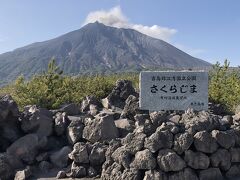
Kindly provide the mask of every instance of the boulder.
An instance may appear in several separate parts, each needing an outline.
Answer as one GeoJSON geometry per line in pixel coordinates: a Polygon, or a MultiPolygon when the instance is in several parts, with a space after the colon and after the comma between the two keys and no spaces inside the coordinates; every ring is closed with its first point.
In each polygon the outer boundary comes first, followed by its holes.
{"type": "Polygon", "coordinates": [[[38,167],[41,172],[46,173],[50,171],[53,166],[52,164],[47,161],[41,161],[38,166],[38,167]]]}
{"type": "Polygon", "coordinates": [[[169,121],[174,123],[177,124],[178,124],[181,119],[181,116],[176,114],[172,114],[168,117],[169,119],[169,121]]]}
{"type": "Polygon", "coordinates": [[[91,105],[92,107],[95,106],[95,109],[98,110],[103,107],[101,103],[96,97],[92,96],[86,96],[82,101],[81,106],[81,110],[82,112],[86,112],[91,111],[91,105]]]}
{"type": "Polygon", "coordinates": [[[71,144],[75,144],[77,142],[81,139],[83,134],[84,124],[82,123],[82,119],[78,120],[71,121],[71,122],[67,128],[67,135],[68,139],[71,144]]]}
{"type": "Polygon", "coordinates": [[[197,150],[205,153],[212,153],[216,151],[218,147],[218,145],[215,139],[215,138],[212,137],[211,134],[206,131],[202,131],[197,133],[194,135],[194,145],[197,150]]]}
{"type": "Polygon", "coordinates": [[[208,156],[201,152],[194,152],[190,150],[189,150],[185,152],[185,156],[184,159],[188,166],[194,169],[207,169],[209,167],[210,161],[208,156]]]}
{"type": "Polygon", "coordinates": [[[19,115],[19,111],[18,107],[16,103],[10,95],[5,95],[0,98],[0,122],[1,122],[5,121],[8,116],[10,115],[14,117],[18,117],[19,115]]]}
{"type": "Polygon", "coordinates": [[[227,132],[217,130],[213,130],[212,133],[212,137],[216,139],[217,143],[222,147],[228,149],[234,146],[235,145],[235,141],[234,136],[227,132]]]}
{"type": "Polygon", "coordinates": [[[165,131],[157,131],[154,133],[149,137],[145,139],[144,147],[148,149],[153,153],[157,152],[160,149],[167,148],[171,148],[173,143],[173,137],[172,133],[167,130],[163,130],[165,131]]]}
{"type": "Polygon", "coordinates": [[[128,152],[130,151],[126,149],[125,146],[120,146],[122,147],[118,147],[111,155],[112,159],[116,162],[121,165],[125,168],[126,168],[126,169],[130,167],[131,159],[132,161],[132,156],[130,152],[128,152]]]}
{"type": "Polygon", "coordinates": [[[6,148],[11,144],[22,136],[22,134],[20,128],[20,123],[19,123],[17,118],[16,117],[8,116],[6,120],[2,122],[0,121],[0,138],[1,144],[0,151],[6,151],[6,148]]]}
{"type": "Polygon", "coordinates": [[[135,157],[133,161],[130,166],[131,167],[135,169],[141,169],[146,170],[155,169],[156,165],[157,165],[156,160],[152,153],[147,149],[140,151],[138,151],[135,155],[135,157]]]}
{"type": "Polygon", "coordinates": [[[170,173],[169,172],[168,180],[198,180],[198,178],[196,174],[193,170],[189,168],[185,168],[184,170],[178,172],[170,173]]]}
{"type": "Polygon", "coordinates": [[[150,120],[152,121],[153,125],[157,127],[161,125],[162,123],[167,121],[168,119],[168,114],[164,111],[153,111],[155,112],[151,112],[150,115],[150,120]]]}
{"type": "Polygon", "coordinates": [[[134,128],[133,121],[130,120],[125,118],[126,119],[119,119],[114,121],[114,122],[116,126],[119,130],[120,137],[124,137],[129,133],[133,132],[134,128]]]}
{"type": "Polygon", "coordinates": [[[59,171],[57,174],[56,179],[62,179],[67,178],[67,173],[64,171],[59,171]]]}
{"type": "Polygon", "coordinates": [[[32,175],[32,171],[30,167],[29,166],[27,167],[23,170],[20,170],[16,172],[14,180],[25,180],[30,179],[28,178],[32,175]]]}
{"type": "Polygon", "coordinates": [[[89,157],[90,165],[95,166],[101,166],[104,162],[106,158],[105,159],[105,154],[107,147],[102,144],[101,144],[97,142],[98,143],[93,144],[93,147],[89,155],[89,157]]]}
{"type": "Polygon", "coordinates": [[[193,136],[187,132],[183,133],[180,133],[175,135],[174,138],[174,144],[173,149],[179,154],[181,154],[187,150],[188,150],[191,145],[192,145],[193,141],[193,136]]]}
{"type": "Polygon", "coordinates": [[[54,121],[55,119],[54,130],[56,134],[57,135],[59,136],[65,134],[67,127],[69,123],[68,117],[67,117],[66,113],[57,113],[55,116],[54,121]]]}
{"type": "Polygon", "coordinates": [[[51,155],[50,154],[50,159],[51,163],[57,167],[62,168],[67,166],[68,164],[68,154],[71,153],[72,149],[70,148],[72,147],[66,146],[61,149],[55,152],[51,155]]]}
{"type": "Polygon", "coordinates": [[[221,127],[225,127],[222,129],[226,130],[230,128],[233,123],[233,119],[232,116],[228,115],[226,115],[221,118],[219,120],[221,127]]]}
{"type": "Polygon", "coordinates": [[[140,180],[142,178],[142,174],[140,170],[134,169],[125,169],[122,174],[121,179],[123,180],[127,179],[136,180],[140,180]]]}
{"type": "Polygon", "coordinates": [[[172,150],[170,149],[162,149],[164,150],[160,150],[157,157],[157,162],[159,166],[160,169],[165,172],[174,171],[179,171],[186,167],[186,164],[184,160],[172,150]]]}
{"type": "Polygon", "coordinates": [[[221,172],[218,168],[208,168],[210,169],[202,170],[199,172],[199,180],[222,180],[224,179],[221,172]]]}
{"type": "Polygon", "coordinates": [[[41,141],[38,136],[39,135],[33,134],[27,134],[16,141],[7,149],[7,153],[14,156],[27,163],[31,163],[34,161],[40,147],[41,141]]]}
{"type": "Polygon", "coordinates": [[[132,83],[131,81],[127,80],[118,80],[116,83],[115,87],[113,88],[111,93],[104,99],[102,101],[103,106],[106,108],[112,108],[117,107],[123,109],[125,104],[125,100],[131,95],[136,95],[135,89],[133,88],[132,83]]]}
{"type": "Polygon", "coordinates": [[[112,157],[111,157],[114,152],[117,148],[121,147],[121,142],[118,138],[117,140],[111,140],[109,143],[109,145],[107,149],[105,154],[106,160],[112,160],[112,157]]]}
{"type": "Polygon", "coordinates": [[[147,170],[149,171],[145,171],[145,175],[143,179],[144,180],[165,180],[164,176],[166,176],[163,172],[155,170],[147,170]]]}
{"type": "Polygon", "coordinates": [[[211,114],[208,113],[208,112],[202,111],[204,112],[199,112],[199,114],[197,115],[191,115],[187,114],[187,113],[182,115],[181,123],[184,123],[185,128],[189,133],[194,135],[195,134],[200,131],[205,131],[209,132],[215,129],[218,129],[220,125],[219,121],[219,117],[215,115],[211,114]]]}
{"type": "Polygon", "coordinates": [[[239,163],[240,161],[240,148],[231,148],[230,150],[231,158],[231,162],[235,163],[239,163]]]}
{"type": "Polygon", "coordinates": [[[134,154],[143,149],[144,145],[144,141],[146,136],[144,133],[132,132],[134,133],[129,133],[126,137],[121,140],[122,145],[125,145],[126,150],[127,150],[132,154],[134,154]]]}
{"type": "Polygon", "coordinates": [[[100,173],[93,167],[91,166],[87,168],[87,176],[91,178],[94,177],[95,177],[100,173]]]}
{"type": "Polygon", "coordinates": [[[113,118],[106,114],[104,117],[104,115],[96,117],[96,118],[90,121],[86,124],[85,125],[83,132],[83,138],[93,143],[95,142],[110,141],[113,139],[118,138],[119,136],[119,132],[114,122],[113,118]]]}
{"type": "Polygon", "coordinates": [[[230,168],[231,164],[231,156],[229,152],[227,150],[223,149],[218,149],[217,151],[210,156],[211,165],[214,167],[217,167],[224,171],[226,171],[230,168]]]}
{"type": "Polygon", "coordinates": [[[139,99],[135,96],[131,95],[126,99],[126,103],[123,110],[121,114],[121,118],[127,118],[133,120],[134,120],[134,116],[137,114],[146,112],[147,111],[140,110],[139,105],[139,99]]]}
{"type": "Polygon", "coordinates": [[[240,177],[240,165],[232,165],[228,171],[227,171],[225,175],[226,177],[226,178],[235,180],[236,179],[240,177]]]}
{"type": "Polygon", "coordinates": [[[79,142],[75,144],[73,148],[73,151],[68,155],[70,159],[77,163],[89,163],[89,157],[87,148],[86,144],[82,143],[83,142],[79,142]]]}
{"type": "Polygon", "coordinates": [[[101,179],[104,180],[108,180],[112,179],[121,180],[122,178],[121,179],[123,168],[122,170],[122,166],[115,162],[114,163],[110,163],[112,164],[106,167],[103,166],[103,170],[101,175],[101,179]]]}
{"type": "Polygon", "coordinates": [[[14,175],[14,172],[15,170],[11,165],[8,159],[8,155],[6,154],[1,153],[0,156],[0,179],[3,180],[13,179],[14,175]]]}
{"type": "Polygon", "coordinates": [[[71,168],[71,170],[70,177],[75,178],[81,178],[86,176],[87,175],[86,168],[82,166],[78,166],[77,164],[73,162],[71,168]]]}
{"type": "Polygon", "coordinates": [[[53,130],[53,122],[52,113],[46,109],[42,108],[38,108],[35,106],[31,106],[25,110],[21,117],[20,116],[21,126],[22,130],[26,133],[35,133],[41,137],[44,136],[49,136],[52,134],[53,130]]]}
{"type": "Polygon", "coordinates": [[[80,106],[74,103],[72,103],[68,104],[62,105],[60,109],[58,110],[61,112],[66,112],[67,115],[71,116],[80,114],[80,106]]]}

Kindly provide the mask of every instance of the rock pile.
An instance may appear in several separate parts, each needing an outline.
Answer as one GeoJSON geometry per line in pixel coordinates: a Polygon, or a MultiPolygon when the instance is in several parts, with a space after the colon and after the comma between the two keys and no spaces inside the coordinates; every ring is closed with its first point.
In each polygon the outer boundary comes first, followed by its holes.
{"type": "Polygon", "coordinates": [[[36,172],[48,172],[54,169],[58,169],[57,178],[64,178],[99,177],[106,180],[116,179],[145,180],[195,180],[228,179],[240,177],[240,114],[230,115],[217,115],[210,111],[194,112],[190,110],[183,112],[172,112],[168,111],[150,112],[139,109],[138,95],[132,86],[130,81],[120,79],[110,94],[101,101],[91,96],[86,97],[80,105],[72,104],[67,104],[56,110],[49,110],[35,106],[26,106],[23,112],[19,112],[17,105],[10,96],[3,96],[0,101],[0,180],[21,179],[28,179],[34,176],[36,172]]]}

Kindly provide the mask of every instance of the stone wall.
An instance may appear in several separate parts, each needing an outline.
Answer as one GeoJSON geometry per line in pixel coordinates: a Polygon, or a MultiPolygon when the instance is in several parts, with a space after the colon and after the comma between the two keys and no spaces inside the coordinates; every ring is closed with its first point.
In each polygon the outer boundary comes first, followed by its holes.
{"type": "Polygon", "coordinates": [[[80,105],[72,104],[67,104],[56,110],[49,110],[32,105],[25,107],[24,112],[19,112],[18,107],[14,100],[8,95],[1,97],[0,103],[0,180],[34,178],[38,172],[44,173],[58,169],[57,178],[65,178],[98,177],[107,180],[117,179],[143,180],[197,180],[224,179],[240,178],[240,114],[228,115],[212,105],[209,111],[194,112],[190,109],[185,112],[164,111],[154,112],[143,111],[139,109],[138,93],[136,93],[130,82],[125,80],[119,80],[110,94],[104,100],[99,100],[91,96],[85,98],[80,105]]]}

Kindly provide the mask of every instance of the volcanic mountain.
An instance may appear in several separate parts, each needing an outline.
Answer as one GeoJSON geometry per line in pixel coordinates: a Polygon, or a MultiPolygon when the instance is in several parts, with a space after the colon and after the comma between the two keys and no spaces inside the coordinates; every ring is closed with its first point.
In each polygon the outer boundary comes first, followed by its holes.
{"type": "Polygon", "coordinates": [[[2,83],[11,81],[21,74],[28,78],[34,74],[43,72],[46,69],[50,59],[54,57],[57,63],[66,74],[76,75],[90,73],[112,73],[128,71],[138,71],[146,69],[171,68],[172,69],[196,68],[204,69],[209,67],[212,65],[205,61],[193,57],[164,41],[150,37],[132,29],[116,28],[107,26],[101,23],[95,22],[86,25],[80,29],[50,40],[42,42],[37,42],[0,55],[0,82],[2,83]]]}

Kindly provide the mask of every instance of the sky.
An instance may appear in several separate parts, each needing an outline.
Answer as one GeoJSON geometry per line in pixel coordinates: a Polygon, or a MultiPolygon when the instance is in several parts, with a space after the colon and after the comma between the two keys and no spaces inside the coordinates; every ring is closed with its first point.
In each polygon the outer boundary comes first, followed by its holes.
{"type": "Polygon", "coordinates": [[[236,0],[198,0],[134,0],[38,0],[0,0],[0,54],[33,43],[51,39],[74,30],[79,29],[87,23],[98,21],[110,26],[127,28],[131,28],[158,39],[162,39],[193,56],[207,61],[214,64],[218,61],[222,63],[226,59],[230,60],[230,66],[240,66],[240,1],[236,0]]]}

